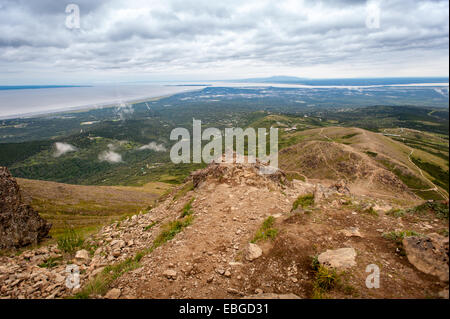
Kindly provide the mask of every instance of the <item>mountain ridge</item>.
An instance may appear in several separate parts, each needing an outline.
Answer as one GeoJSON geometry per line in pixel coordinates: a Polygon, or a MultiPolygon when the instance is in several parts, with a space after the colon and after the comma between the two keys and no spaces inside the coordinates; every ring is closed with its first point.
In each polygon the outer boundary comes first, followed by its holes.
{"type": "Polygon", "coordinates": [[[289,178],[282,170],[273,176],[259,174],[258,164],[212,163],[205,169],[195,172],[180,186],[161,198],[155,207],[104,227],[97,233],[87,238],[79,250],[69,253],[54,245],[29,251],[14,257],[0,257],[5,267],[0,268],[0,276],[8,278],[7,285],[2,287],[2,293],[12,297],[22,294],[28,298],[73,296],[79,298],[220,298],[264,297],[268,293],[271,297],[329,298],[422,298],[426,295],[438,296],[446,286],[433,276],[424,274],[406,261],[398,251],[398,246],[389,236],[401,233],[430,235],[448,227],[448,220],[438,218],[434,210],[424,210],[420,215],[410,212],[411,203],[400,204],[396,199],[381,199],[376,195],[359,195],[351,193],[344,180],[329,186],[289,178]],[[68,258],[82,269],[80,289],[72,291],[59,282],[65,270],[65,264],[58,262],[48,268],[40,268],[38,264],[48,264],[51,258],[68,258]],[[330,252],[337,254],[350,252],[342,266],[336,266],[333,286],[323,289],[317,286],[318,277],[334,259],[327,259],[330,252]],[[368,290],[365,284],[367,264],[383,265],[382,282],[393,276],[398,279],[375,290],[368,290]],[[28,277],[37,275],[45,276],[46,282],[41,284],[44,293],[30,289],[28,277]],[[11,269],[24,280],[15,288],[11,288],[12,278],[11,269]],[[312,267],[318,255],[323,264],[312,267]]]}

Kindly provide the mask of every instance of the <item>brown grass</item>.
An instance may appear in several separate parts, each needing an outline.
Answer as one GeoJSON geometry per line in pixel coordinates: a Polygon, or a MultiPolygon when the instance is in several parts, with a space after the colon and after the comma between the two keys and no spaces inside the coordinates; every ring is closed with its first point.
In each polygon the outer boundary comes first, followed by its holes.
{"type": "Polygon", "coordinates": [[[52,182],[21,179],[17,179],[22,191],[24,199],[28,203],[46,219],[53,224],[50,235],[54,236],[61,234],[68,225],[83,233],[90,233],[95,231],[104,224],[109,223],[120,218],[148,210],[162,194],[173,186],[163,183],[150,183],[140,187],[100,186],[87,186],[71,185],[52,182]]]}

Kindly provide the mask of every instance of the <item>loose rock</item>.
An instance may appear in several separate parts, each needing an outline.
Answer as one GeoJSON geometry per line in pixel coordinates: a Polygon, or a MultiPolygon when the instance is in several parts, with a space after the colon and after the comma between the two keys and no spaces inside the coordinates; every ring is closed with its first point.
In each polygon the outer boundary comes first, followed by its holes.
{"type": "Polygon", "coordinates": [[[168,279],[170,279],[175,280],[177,276],[177,272],[173,270],[169,269],[165,271],[164,271],[163,275],[168,279]]]}
{"type": "Polygon", "coordinates": [[[89,257],[89,253],[88,251],[83,249],[84,250],[77,251],[75,255],[75,258],[81,260],[85,261],[90,259],[89,257]]]}
{"type": "Polygon", "coordinates": [[[262,255],[262,250],[258,245],[251,243],[250,243],[248,247],[247,256],[247,260],[252,261],[258,258],[262,255]]]}
{"type": "Polygon", "coordinates": [[[350,268],[356,265],[355,257],[356,259],[356,253],[355,249],[351,248],[341,248],[334,250],[328,250],[318,256],[318,260],[320,264],[333,268],[338,269],[345,269],[350,268]]]}

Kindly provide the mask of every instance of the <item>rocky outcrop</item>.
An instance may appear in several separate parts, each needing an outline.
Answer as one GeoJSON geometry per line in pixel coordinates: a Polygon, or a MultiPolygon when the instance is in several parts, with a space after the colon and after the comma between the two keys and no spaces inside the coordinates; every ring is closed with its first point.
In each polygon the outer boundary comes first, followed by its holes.
{"type": "Polygon", "coordinates": [[[22,247],[31,244],[37,243],[42,239],[47,236],[52,224],[41,218],[37,212],[33,210],[30,206],[23,203],[19,187],[17,183],[6,167],[0,167],[0,249],[6,249],[22,247]]]}
{"type": "Polygon", "coordinates": [[[198,170],[190,174],[195,189],[207,180],[233,185],[245,183],[249,186],[264,186],[273,185],[283,186],[289,184],[289,182],[286,177],[285,173],[280,170],[272,169],[266,165],[256,160],[256,163],[247,163],[246,156],[243,163],[227,163],[223,157],[221,161],[214,162],[208,165],[205,169],[198,170]]]}
{"type": "Polygon", "coordinates": [[[346,195],[350,194],[350,190],[348,186],[346,181],[344,180],[340,180],[331,186],[330,189],[331,189],[341,194],[345,194],[346,195]]]}
{"type": "Polygon", "coordinates": [[[326,187],[320,184],[316,184],[314,187],[314,199],[316,203],[320,203],[327,200],[333,196],[338,195],[340,196],[345,195],[350,195],[350,191],[348,187],[346,182],[343,180],[340,181],[334,184],[329,187],[326,187]]]}
{"type": "Polygon", "coordinates": [[[441,281],[448,282],[449,280],[449,238],[434,233],[425,237],[413,236],[404,238],[402,243],[408,259],[410,263],[416,267],[419,270],[425,273],[438,277],[441,281]]]}

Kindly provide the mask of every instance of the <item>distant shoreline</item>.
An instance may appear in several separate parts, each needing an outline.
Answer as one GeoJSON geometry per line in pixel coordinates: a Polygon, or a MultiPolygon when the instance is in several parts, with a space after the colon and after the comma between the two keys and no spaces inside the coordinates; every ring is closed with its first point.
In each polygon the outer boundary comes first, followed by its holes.
{"type": "Polygon", "coordinates": [[[43,89],[64,88],[72,88],[89,87],[93,87],[90,85],[16,85],[12,86],[0,86],[0,91],[15,90],[22,90],[39,89],[43,89]]]}
{"type": "MultiPolygon", "coordinates": [[[[53,110],[43,111],[34,112],[21,114],[8,116],[0,116],[0,120],[7,120],[22,119],[33,118],[56,115],[61,115],[61,114],[77,112],[88,111],[95,109],[103,109],[116,107],[120,103],[118,102],[113,103],[109,102],[104,103],[106,104],[98,104],[94,106],[84,105],[86,106],[78,106],[67,108],[53,110]]],[[[174,93],[172,94],[155,97],[142,98],[140,99],[125,101],[125,103],[134,105],[135,104],[147,102],[154,101],[169,97],[180,93],[174,93]]]]}
{"type": "MultiPolygon", "coordinates": [[[[122,103],[133,104],[166,98],[180,93],[196,91],[204,88],[206,86],[188,85],[189,90],[170,93],[167,92],[151,96],[123,98],[116,100],[104,102],[94,102],[81,105],[71,106],[38,111],[34,112],[27,112],[5,115],[0,115],[0,120],[6,120],[21,119],[32,118],[55,115],[74,112],[85,111],[115,107],[122,103]],[[198,89],[194,89],[194,87],[199,87],[198,89]]],[[[95,86],[60,86],[61,89],[68,88],[95,88],[95,86]]],[[[40,89],[53,89],[53,87],[40,87],[40,89]]],[[[8,90],[11,91],[16,91],[21,89],[17,89],[15,90],[8,90]]],[[[168,87],[168,84],[163,86],[168,87]]],[[[7,90],[3,90],[5,93],[7,90]]]]}
{"type": "MultiPolygon", "coordinates": [[[[183,91],[145,97],[127,98],[113,101],[86,103],[82,105],[71,106],[32,112],[28,112],[5,115],[0,115],[0,120],[8,120],[30,118],[63,114],[67,113],[114,107],[121,103],[134,104],[160,99],[172,96],[176,94],[201,90],[210,87],[271,87],[299,89],[346,89],[350,90],[355,89],[391,87],[449,87],[449,83],[415,83],[393,84],[357,85],[309,85],[293,83],[275,83],[257,82],[253,83],[247,82],[222,82],[218,81],[207,84],[203,82],[200,84],[189,82],[182,84],[169,84],[161,85],[161,87],[185,87],[190,89],[183,91]],[[199,89],[194,89],[195,86],[199,89]]],[[[8,91],[14,91],[21,90],[20,87],[24,90],[31,89],[76,88],[95,88],[95,86],[50,86],[9,86],[17,88],[8,91]]],[[[8,90],[2,89],[6,86],[0,86],[0,91],[6,92],[8,90]]]]}

